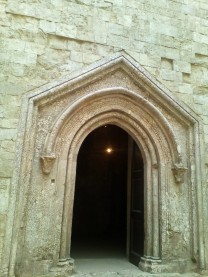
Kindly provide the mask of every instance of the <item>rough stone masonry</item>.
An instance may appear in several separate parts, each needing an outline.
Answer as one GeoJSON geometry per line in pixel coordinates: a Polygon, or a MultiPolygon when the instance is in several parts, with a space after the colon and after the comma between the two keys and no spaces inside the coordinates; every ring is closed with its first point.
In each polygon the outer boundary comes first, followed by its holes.
{"type": "MultiPolygon", "coordinates": [[[[72,274],[74,264],[70,258],[70,242],[74,185],[76,174],[76,157],[84,138],[93,130],[103,124],[114,124],[120,126],[132,136],[143,151],[146,163],[146,190],[145,209],[146,225],[145,254],[139,266],[144,272],[163,274],[169,272],[177,277],[181,273],[191,276],[197,273],[207,275],[208,265],[208,4],[207,0],[50,0],[0,0],[0,202],[0,277],[65,276],[72,274]]],[[[128,277],[137,275],[133,272],[128,277]]]]}

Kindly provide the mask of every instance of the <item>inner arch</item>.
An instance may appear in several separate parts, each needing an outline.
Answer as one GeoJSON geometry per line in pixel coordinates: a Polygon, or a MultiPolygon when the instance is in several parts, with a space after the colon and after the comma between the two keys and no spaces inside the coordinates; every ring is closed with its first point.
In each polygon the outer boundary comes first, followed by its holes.
{"type": "MultiPolygon", "coordinates": [[[[96,129],[89,134],[81,145],[78,155],[77,162],[76,181],[73,214],[71,252],[71,257],[76,259],[85,258],[121,258],[130,259],[131,254],[130,246],[131,242],[138,244],[136,247],[140,247],[140,251],[143,252],[143,234],[144,228],[143,217],[137,226],[138,230],[139,241],[133,241],[130,228],[131,220],[130,216],[131,202],[131,181],[129,181],[131,168],[130,145],[130,141],[133,142],[129,135],[122,129],[116,125],[107,124],[96,129]]],[[[144,211],[143,206],[143,184],[141,184],[141,189],[135,193],[135,203],[139,204],[142,211],[144,211]]],[[[143,172],[143,163],[141,153],[136,145],[140,166],[140,168],[143,172]]]]}

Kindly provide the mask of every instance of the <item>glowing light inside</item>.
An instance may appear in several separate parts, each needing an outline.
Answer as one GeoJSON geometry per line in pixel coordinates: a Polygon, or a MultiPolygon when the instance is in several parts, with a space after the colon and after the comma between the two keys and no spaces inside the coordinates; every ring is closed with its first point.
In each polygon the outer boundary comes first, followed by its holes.
{"type": "Polygon", "coordinates": [[[112,152],[112,148],[108,148],[107,147],[106,152],[110,154],[112,152]]]}

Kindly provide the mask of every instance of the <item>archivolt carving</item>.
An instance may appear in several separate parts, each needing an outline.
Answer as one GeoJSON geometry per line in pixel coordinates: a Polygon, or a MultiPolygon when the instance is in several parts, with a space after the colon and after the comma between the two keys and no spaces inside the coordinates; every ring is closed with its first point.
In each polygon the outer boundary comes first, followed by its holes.
{"type": "MultiPolygon", "coordinates": [[[[93,92],[82,98],[77,100],[76,102],[68,106],[65,110],[59,117],[54,124],[45,142],[43,151],[47,156],[51,156],[51,153],[55,152],[55,147],[57,139],[61,131],[73,115],[74,111],[78,111],[83,108],[86,104],[86,102],[89,106],[92,101],[101,100],[105,99],[107,97],[114,98],[115,106],[117,99],[122,98],[127,98],[128,101],[133,101],[136,105],[150,114],[150,118],[157,118],[158,128],[162,130],[169,145],[170,150],[172,154],[173,162],[177,164],[181,164],[181,155],[179,143],[178,143],[171,126],[167,120],[159,110],[154,107],[155,106],[141,96],[131,91],[120,88],[114,88],[110,89],[93,92]]],[[[129,106],[129,112],[131,110],[131,106],[129,106]]],[[[125,107],[127,111],[128,107],[125,107]]],[[[141,118],[141,122],[143,121],[141,118]]]]}

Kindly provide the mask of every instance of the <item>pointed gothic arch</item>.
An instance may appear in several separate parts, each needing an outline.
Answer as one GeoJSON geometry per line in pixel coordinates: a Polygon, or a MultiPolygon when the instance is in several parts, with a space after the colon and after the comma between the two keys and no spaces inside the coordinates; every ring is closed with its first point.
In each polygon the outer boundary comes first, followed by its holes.
{"type": "MultiPolygon", "coordinates": [[[[70,244],[72,212],[77,154],[83,141],[91,131],[104,124],[113,124],[119,126],[132,136],[142,152],[145,165],[145,243],[144,256],[139,264],[142,269],[151,272],[176,271],[182,267],[187,268],[197,267],[192,261],[197,260],[199,268],[204,268],[203,231],[203,222],[199,219],[202,214],[202,204],[201,183],[202,179],[200,153],[201,149],[200,136],[201,132],[200,121],[194,113],[178,100],[129,56],[123,53],[119,53],[109,59],[99,62],[69,79],[65,79],[44,87],[26,97],[23,108],[22,117],[22,130],[20,134],[20,145],[18,154],[20,158],[15,177],[17,197],[12,199],[15,206],[16,216],[12,238],[10,261],[10,270],[26,272],[36,268],[43,268],[46,262],[55,269],[57,264],[66,263],[64,269],[71,268],[70,257],[70,244]],[[182,249],[176,246],[174,241],[175,237],[185,247],[182,249]],[[180,228],[186,223],[185,231],[180,228]],[[183,219],[179,213],[183,211],[183,219]],[[39,241],[34,240],[38,235],[39,241]]],[[[11,213],[11,221],[15,213],[11,213]]]]}

